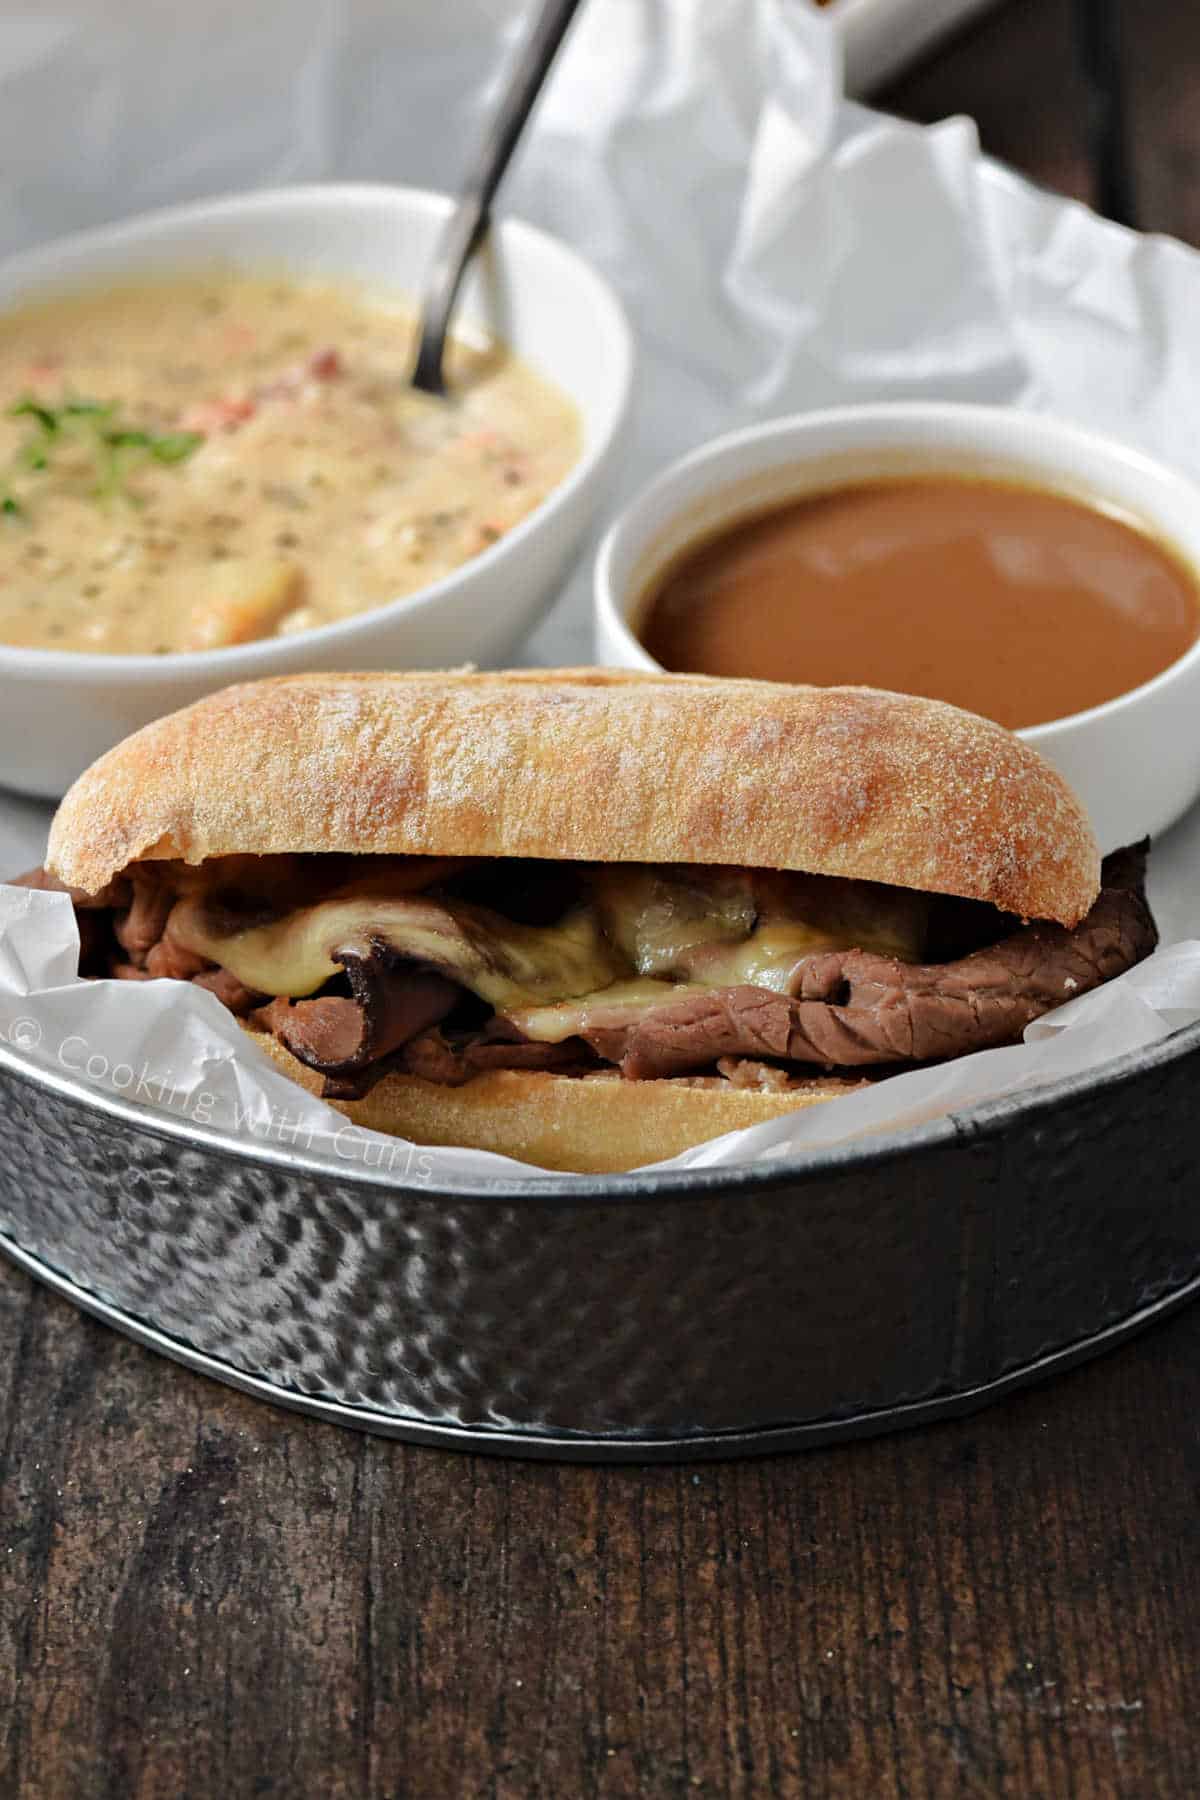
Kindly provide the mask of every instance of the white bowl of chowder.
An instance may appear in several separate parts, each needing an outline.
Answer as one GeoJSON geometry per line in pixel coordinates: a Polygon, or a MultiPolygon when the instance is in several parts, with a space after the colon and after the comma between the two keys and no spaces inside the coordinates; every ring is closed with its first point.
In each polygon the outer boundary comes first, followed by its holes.
{"type": "Polygon", "coordinates": [[[0,783],[30,794],[57,796],[96,755],[135,728],[218,687],[279,672],[491,664],[508,657],[551,600],[596,509],[627,406],[633,363],[631,332],[609,287],[567,247],[517,220],[499,223],[468,277],[457,312],[446,401],[410,389],[414,305],[450,201],[422,190],[340,185],[275,191],[188,205],[65,239],[0,265],[0,783]]]}

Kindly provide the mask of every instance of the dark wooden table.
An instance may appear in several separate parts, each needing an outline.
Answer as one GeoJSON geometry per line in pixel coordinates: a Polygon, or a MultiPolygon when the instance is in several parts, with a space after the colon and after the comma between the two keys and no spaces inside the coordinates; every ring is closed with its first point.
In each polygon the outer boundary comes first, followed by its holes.
{"type": "MultiPolygon", "coordinates": [[[[964,1423],[808,1456],[650,1472],[521,1465],[406,1448],[282,1416],[166,1363],[99,1327],[0,1263],[0,1796],[10,1797],[409,1796],[744,1795],[1192,1796],[1200,1792],[1198,1553],[1200,1549],[1200,1308],[1099,1363],[964,1423]]],[[[1070,68],[1067,0],[1018,0],[885,97],[918,118],[973,111],[990,148],[1052,184],[1087,196],[1091,178],[1079,131],[1081,89],[1070,68]]],[[[1123,7],[1143,222],[1200,240],[1200,8],[1173,0],[1123,7]]]]}

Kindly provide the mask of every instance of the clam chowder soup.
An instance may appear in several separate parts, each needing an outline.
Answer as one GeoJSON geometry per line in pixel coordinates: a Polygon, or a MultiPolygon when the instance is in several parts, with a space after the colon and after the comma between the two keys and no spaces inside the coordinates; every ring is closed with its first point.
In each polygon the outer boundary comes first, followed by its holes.
{"type": "Polygon", "coordinates": [[[433,399],[408,387],[415,323],[403,302],[354,285],[272,275],[209,272],[72,294],[12,312],[0,320],[0,640],[12,645],[87,652],[164,654],[213,648],[328,624],[422,589],[490,546],[534,509],[571,469],[581,450],[580,424],[573,403],[502,347],[454,342],[449,361],[450,397],[433,399]]]}

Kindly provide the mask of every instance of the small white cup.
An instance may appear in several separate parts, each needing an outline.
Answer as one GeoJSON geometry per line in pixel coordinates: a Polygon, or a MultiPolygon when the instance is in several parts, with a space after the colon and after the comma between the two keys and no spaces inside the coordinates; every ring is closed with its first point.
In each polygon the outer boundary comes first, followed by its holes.
{"type": "MultiPolygon", "coordinates": [[[[893,403],[837,409],[788,418],[727,435],[695,451],[660,474],[619,516],[600,545],[595,572],[596,659],[603,665],[653,670],[660,667],[638,638],[639,610],[657,576],[690,542],[747,513],[850,482],[917,473],[1020,479],[1118,508],[1136,518],[1200,572],[1200,486],[1134,448],[1046,416],[1000,408],[940,403],[893,403]]],[[[1200,795],[1200,639],[1182,657],[1149,681],[1104,704],[1018,733],[1066,777],[1086,806],[1103,852],[1165,831],[1200,795]]]]}

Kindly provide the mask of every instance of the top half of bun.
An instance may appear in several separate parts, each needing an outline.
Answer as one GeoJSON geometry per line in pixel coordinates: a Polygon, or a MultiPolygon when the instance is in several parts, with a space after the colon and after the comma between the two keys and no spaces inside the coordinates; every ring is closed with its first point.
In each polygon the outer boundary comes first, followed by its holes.
{"type": "Polygon", "coordinates": [[[48,865],[65,882],[93,893],[136,860],[321,851],[736,864],[859,878],[982,900],[1021,916],[1078,922],[1098,891],[1099,857],[1086,817],[1071,791],[1034,750],[997,725],[941,703],[861,688],[822,688],[587,669],[501,673],[311,674],[234,686],[145,727],[92,764],[64,798],[52,827],[48,865]]]}

